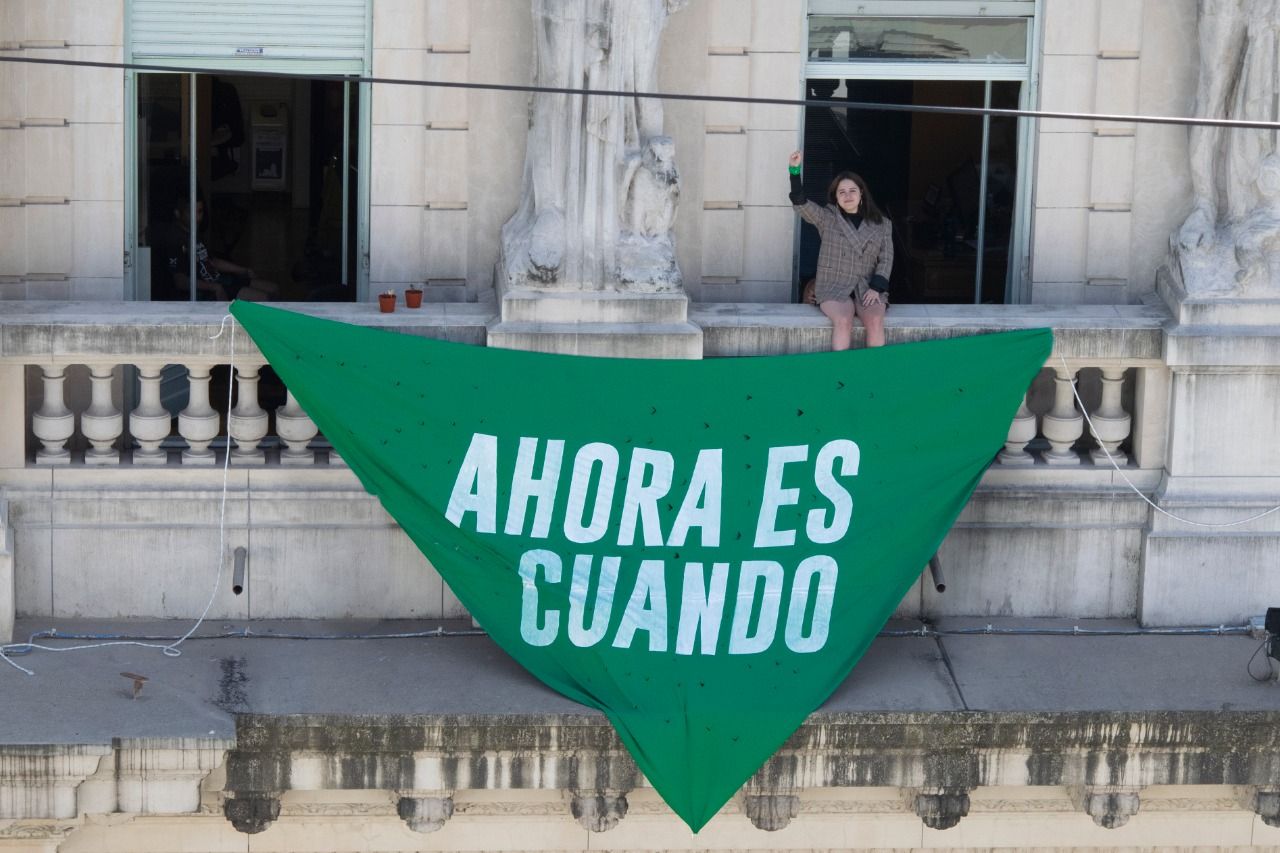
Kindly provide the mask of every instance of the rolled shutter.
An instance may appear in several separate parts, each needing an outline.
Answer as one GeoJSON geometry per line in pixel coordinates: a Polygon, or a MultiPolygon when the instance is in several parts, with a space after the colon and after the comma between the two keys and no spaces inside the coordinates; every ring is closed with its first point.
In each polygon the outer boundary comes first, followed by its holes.
{"type": "Polygon", "coordinates": [[[132,0],[129,26],[133,57],[137,60],[187,58],[225,61],[302,60],[363,63],[368,35],[368,0],[172,0],[132,0]]]}

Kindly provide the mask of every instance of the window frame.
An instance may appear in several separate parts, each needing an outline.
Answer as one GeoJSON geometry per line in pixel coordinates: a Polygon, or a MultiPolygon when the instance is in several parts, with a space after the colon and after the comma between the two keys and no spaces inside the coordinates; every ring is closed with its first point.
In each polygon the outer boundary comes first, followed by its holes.
{"type": "MultiPolygon", "coordinates": [[[[1019,109],[1032,110],[1038,103],[1044,0],[861,0],[809,0],[804,21],[805,57],[803,88],[809,79],[903,80],[1021,82],[1019,109]],[[1025,63],[987,63],[932,61],[809,61],[808,24],[810,16],[932,18],[1029,17],[1027,59],[1025,63]]],[[[1011,241],[1011,262],[1004,289],[1004,304],[1023,304],[1030,300],[1030,241],[1033,206],[1032,201],[1038,119],[1018,118],[1018,164],[1011,241]]],[[[799,225],[794,243],[795,263],[799,262],[799,225]]],[[[991,292],[989,284],[984,282],[984,291],[991,292]]]]}
{"type": "MultiPolygon", "coordinates": [[[[237,72],[275,72],[303,78],[332,75],[370,77],[373,66],[373,3],[366,0],[364,12],[365,24],[364,54],[362,59],[331,60],[255,57],[224,58],[135,55],[132,34],[132,1],[126,0],[123,54],[127,62],[170,68],[182,75],[181,69],[194,67],[233,74],[237,72]]],[[[146,300],[150,294],[142,292],[138,260],[138,86],[137,75],[141,73],[168,73],[160,70],[142,72],[126,69],[124,73],[124,267],[123,298],[128,301],[146,300]]],[[[361,82],[359,86],[357,147],[356,238],[351,250],[356,253],[355,301],[369,301],[371,190],[372,84],[361,82]]]]}

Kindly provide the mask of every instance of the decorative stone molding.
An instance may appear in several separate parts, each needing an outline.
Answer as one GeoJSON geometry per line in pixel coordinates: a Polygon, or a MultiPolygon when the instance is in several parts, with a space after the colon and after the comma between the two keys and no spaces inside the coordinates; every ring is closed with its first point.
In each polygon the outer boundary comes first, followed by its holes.
{"type": "Polygon", "coordinates": [[[246,795],[238,795],[224,801],[224,815],[238,831],[247,834],[257,834],[268,828],[280,815],[281,804],[279,796],[258,793],[246,795]]]}
{"type": "Polygon", "coordinates": [[[771,832],[783,829],[799,815],[801,804],[798,790],[794,783],[796,764],[786,756],[770,761],[742,787],[740,794],[741,810],[756,828],[771,832]]]}
{"type": "Polygon", "coordinates": [[[23,822],[12,822],[0,826],[0,843],[10,841],[54,841],[64,839],[79,827],[79,822],[49,822],[45,823],[23,822]]]}
{"type": "Polygon", "coordinates": [[[742,795],[742,810],[756,828],[771,832],[783,829],[798,816],[800,809],[800,797],[793,791],[768,793],[744,788],[742,795]]]}
{"type": "Polygon", "coordinates": [[[193,814],[199,812],[201,782],[222,762],[227,746],[218,740],[180,739],[117,740],[114,745],[51,745],[31,746],[7,745],[0,748],[0,819],[72,819],[86,814],[119,813],[154,815],[193,814]]]}
{"type": "Polygon", "coordinates": [[[570,811],[575,820],[590,832],[605,832],[615,828],[628,812],[628,804],[625,792],[606,791],[590,792],[574,791],[571,796],[570,811]]]}
{"type": "Polygon", "coordinates": [[[1140,789],[1135,787],[1086,785],[1070,787],[1069,792],[1076,807],[1089,815],[1098,826],[1108,829],[1115,829],[1125,825],[1133,815],[1138,813],[1140,805],[1140,789]]]}
{"type": "Polygon", "coordinates": [[[398,801],[397,810],[399,816],[411,830],[420,833],[432,833],[441,829],[454,814],[454,802],[451,793],[424,796],[419,792],[405,792],[398,801]]]}
{"type": "Polygon", "coordinates": [[[7,745],[0,749],[0,820],[20,819],[45,819],[62,820],[76,818],[80,813],[80,786],[102,767],[110,767],[111,748],[103,745],[7,745]]]}
{"type": "Polygon", "coordinates": [[[185,814],[197,812],[200,806],[200,794],[202,781],[222,763],[226,754],[226,746],[223,742],[200,739],[159,739],[137,740],[117,740],[115,760],[115,803],[117,811],[141,814],[185,814]]]}
{"type": "Polygon", "coordinates": [[[935,788],[931,789],[906,789],[905,794],[910,806],[925,825],[933,829],[942,830],[953,828],[969,813],[970,805],[969,791],[964,788],[935,788]]]}

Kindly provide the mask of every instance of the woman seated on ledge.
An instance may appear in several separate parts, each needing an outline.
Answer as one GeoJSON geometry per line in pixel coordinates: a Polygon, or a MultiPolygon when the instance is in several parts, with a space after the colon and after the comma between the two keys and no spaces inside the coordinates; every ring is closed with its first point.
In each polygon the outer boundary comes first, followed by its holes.
{"type": "Polygon", "coordinates": [[[867,347],[884,346],[884,319],[888,304],[889,276],[892,270],[893,254],[891,223],[876,206],[864,180],[852,172],[841,172],[829,186],[825,207],[805,198],[801,178],[802,154],[798,151],[792,154],[789,161],[791,187],[790,200],[801,217],[816,227],[821,239],[814,296],[820,308],[833,322],[832,350],[847,350],[851,344],[853,320],[856,315],[865,326],[867,347]]]}

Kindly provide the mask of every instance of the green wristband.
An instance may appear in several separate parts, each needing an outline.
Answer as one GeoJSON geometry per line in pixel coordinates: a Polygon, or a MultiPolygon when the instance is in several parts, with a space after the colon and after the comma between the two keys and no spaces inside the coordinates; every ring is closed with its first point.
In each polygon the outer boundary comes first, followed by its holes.
{"type": "Polygon", "coordinates": [[[788,168],[790,174],[796,176],[801,174],[801,166],[790,166],[790,164],[788,168]]]}

